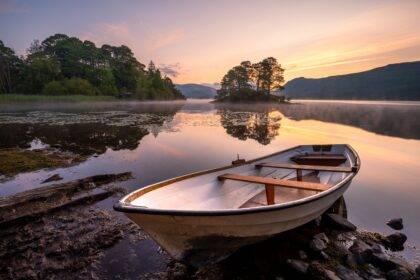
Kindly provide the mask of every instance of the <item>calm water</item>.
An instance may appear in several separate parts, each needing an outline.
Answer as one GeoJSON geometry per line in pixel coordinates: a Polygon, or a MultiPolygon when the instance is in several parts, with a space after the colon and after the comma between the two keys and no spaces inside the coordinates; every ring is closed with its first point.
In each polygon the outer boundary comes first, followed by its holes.
{"type": "Polygon", "coordinates": [[[88,155],[88,160],[76,166],[64,169],[44,170],[19,175],[12,180],[0,184],[0,195],[9,195],[26,189],[40,186],[40,182],[52,174],[58,173],[67,181],[96,174],[132,171],[135,178],[122,184],[131,190],[174,176],[228,164],[239,154],[242,158],[251,159],[301,144],[350,143],[361,156],[362,167],[345,196],[349,219],[362,229],[379,231],[385,233],[391,232],[384,222],[390,218],[403,217],[405,227],[403,232],[407,234],[411,245],[420,245],[420,186],[418,177],[420,173],[420,102],[327,102],[305,101],[298,105],[280,106],[267,105],[233,106],[223,106],[211,104],[206,101],[189,101],[176,103],[118,103],[71,105],[12,105],[0,107],[0,148],[20,146],[27,148],[43,147],[47,145],[88,155]]]}

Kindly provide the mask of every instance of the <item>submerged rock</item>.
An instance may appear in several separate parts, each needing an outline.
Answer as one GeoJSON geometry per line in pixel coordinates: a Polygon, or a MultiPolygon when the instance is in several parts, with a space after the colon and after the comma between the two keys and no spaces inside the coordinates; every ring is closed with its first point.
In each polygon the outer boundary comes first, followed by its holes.
{"type": "Polygon", "coordinates": [[[337,214],[328,214],[324,217],[326,217],[326,222],[332,227],[341,230],[350,231],[354,231],[358,228],[357,227],[346,219],[341,216],[337,214]]]}
{"type": "Polygon", "coordinates": [[[403,228],[403,219],[401,218],[395,218],[397,219],[392,219],[386,222],[387,225],[393,229],[398,230],[404,229],[403,228]]]}

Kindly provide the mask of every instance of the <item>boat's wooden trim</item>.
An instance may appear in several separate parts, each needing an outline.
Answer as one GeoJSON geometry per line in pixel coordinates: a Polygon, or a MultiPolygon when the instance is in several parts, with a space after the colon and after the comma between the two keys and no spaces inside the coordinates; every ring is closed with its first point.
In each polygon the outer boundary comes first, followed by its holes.
{"type": "Polygon", "coordinates": [[[289,169],[304,170],[323,171],[336,172],[347,172],[345,173],[355,172],[357,169],[354,167],[343,167],[339,166],[339,167],[332,166],[310,165],[299,165],[295,164],[279,163],[262,163],[260,164],[255,164],[256,168],[260,168],[264,167],[275,168],[289,169]]]}
{"type": "Polygon", "coordinates": [[[267,185],[271,185],[277,187],[281,187],[297,189],[305,190],[318,191],[324,191],[330,188],[332,185],[318,183],[295,181],[283,179],[277,179],[268,177],[252,176],[243,175],[237,174],[225,174],[218,176],[218,180],[225,180],[227,179],[247,182],[267,185]]]}

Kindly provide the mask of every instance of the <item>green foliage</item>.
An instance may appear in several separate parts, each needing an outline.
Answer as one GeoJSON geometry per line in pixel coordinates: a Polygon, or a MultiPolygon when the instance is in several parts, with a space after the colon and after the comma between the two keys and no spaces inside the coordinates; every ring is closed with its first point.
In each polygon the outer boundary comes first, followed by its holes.
{"type": "Polygon", "coordinates": [[[38,95],[40,94],[34,95],[12,94],[0,94],[0,103],[8,103],[13,102],[17,103],[34,102],[87,102],[113,101],[117,101],[116,97],[111,96],[99,95],[87,96],[89,95],[38,95]]]}
{"type": "Polygon", "coordinates": [[[72,95],[94,95],[95,93],[95,89],[87,80],[80,78],[74,78],[66,79],[63,82],[64,87],[66,90],[67,94],[72,95]]]}
{"type": "Polygon", "coordinates": [[[65,95],[67,94],[67,90],[64,86],[62,82],[56,81],[51,81],[45,85],[43,89],[42,94],[47,95],[65,95]]]}
{"type": "Polygon", "coordinates": [[[242,102],[257,101],[277,101],[284,102],[286,98],[280,98],[271,94],[272,90],[279,90],[283,89],[282,85],[284,82],[284,70],[274,57],[270,57],[252,65],[250,61],[245,61],[229,70],[226,75],[222,78],[221,85],[221,89],[217,91],[216,100],[221,101],[238,101],[242,102]]]}
{"type": "Polygon", "coordinates": [[[11,92],[15,91],[16,86],[20,81],[21,77],[20,75],[23,68],[23,63],[21,59],[17,57],[12,49],[5,46],[0,39],[0,94],[5,93],[11,92]]]}
{"type": "Polygon", "coordinates": [[[56,34],[47,38],[43,42],[34,41],[28,50],[28,55],[26,59],[17,58],[12,49],[5,47],[0,40],[0,93],[13,93],[59,95],[93,95],[97,94],[115,96],[133,96],[142,100],[151,99],[167,100],[184,98],[180,92],[176,90],[170,78],[161,76],[159,69],[151,62],[148,69],[134,57],[133,53],[129,47],[123,45],[118,47],[107,45],[97,48],[93,42],[81,40],[75,37],[70,37],[64,34],[56,34]]]}

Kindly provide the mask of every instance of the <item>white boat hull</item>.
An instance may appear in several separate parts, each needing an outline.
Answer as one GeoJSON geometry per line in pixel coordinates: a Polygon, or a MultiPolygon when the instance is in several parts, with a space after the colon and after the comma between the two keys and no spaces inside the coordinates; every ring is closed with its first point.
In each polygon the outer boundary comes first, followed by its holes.
{"type": "MultiPolygon", "coordinates": [[[[353,173],[337,173],[319,172],[317,177],[323,184],[334,182],[327,190],[320,192],[307,192],[303,190],[286,191],[279,189],[276,194],[276,204],[258,206],[259,201],[254,201],[257,206],[250,206],[246,202],[256,198],[264,187],[263,185],[240,182],[219,182],[216,177],[228,171],[243,174],[256,174],[266,176],[274,176],[270,169],[263,172],[255,169],[255,165],[268,160],[281,161],[287,160],[300,149],[308,149],[308,146],[301,146],[234,166],[229,166],[182,176],[162,182],[137,190],[123,198],[113,208],[124,213],[145,231],[176,260],[192,265],[197,266],[222,259],[241,247],[267,239],[282,232],[295,228],[315,219],[332,206],[345,192],[360,167],[360,162],[356,152],[347,145],[333,145],[333,151],[343,151],[348,159],[345,165],[355,167],[353,173]],[[289,195],[299,198],[280,201],[289,195]]],[[[291,173],[280,171],[284,173],[275,173],[276,179],[280,176],[293,180],[291,173]]]]}
{"type": "Polygon", "coordinates": [[[174,258],[182,262],[197,266],[222,259],[241,247],[267,239],[282,232],[295,228],[315,219],[331,207],[335,201],[341,197],[351,183],[350,181],[336,191],[325,197],[305,204],[283,209],[247,214],[215,216],[201,216],[153,215],[134,213],[125,213],[128,217],[143,229],[162,247],[174,258]]]}

